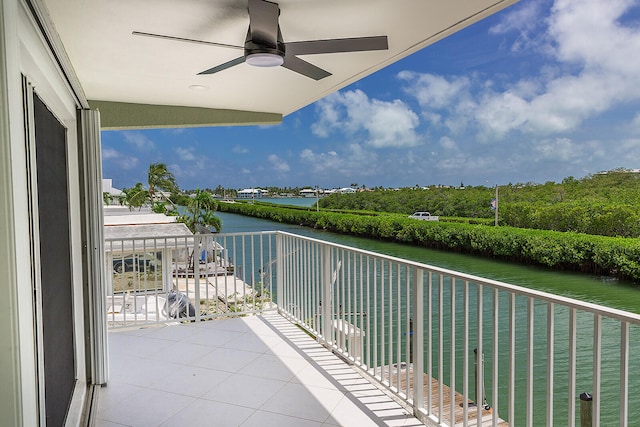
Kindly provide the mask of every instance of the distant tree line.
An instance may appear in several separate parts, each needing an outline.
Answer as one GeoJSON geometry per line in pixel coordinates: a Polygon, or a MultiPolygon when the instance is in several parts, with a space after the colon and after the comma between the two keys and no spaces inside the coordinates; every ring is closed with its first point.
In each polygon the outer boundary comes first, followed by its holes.
{"type": "MultiPolygon", "coordinates": [[[[550,182],[543,184],[526,183],[499,186],[499,225],[523,228],[568,231],[608,236],[640,237],[640,173],[622,169],[617,169],[608,172],[590,175],[582,179],[566,178],[560,183],[550,182]]],[[[483,186],[469,187],[455,188],[430,187],[426,189],[414,188],[361,192],[354,194],[336,194],[323,198],[320,202],[321,208],[375,211],[408,214],[417,211],[428,211],[432,214],[444,217],[491,218],[496,214],[491,208],[491,201],[495,196],[495,189],[483,186]]]]}

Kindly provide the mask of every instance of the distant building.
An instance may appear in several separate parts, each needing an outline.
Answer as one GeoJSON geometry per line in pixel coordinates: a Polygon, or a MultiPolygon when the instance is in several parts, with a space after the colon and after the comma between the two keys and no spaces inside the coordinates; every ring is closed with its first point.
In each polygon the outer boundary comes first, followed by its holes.
{"type": "Polygon", "coordinates": [[[106,193],[111,196],[111,204],[119,204],[120,199],[125,196],[122,190],[113,187],[112,183],[112,179],[102,179],[102,190],[103,194],[106,193]]]}
{"type": "Polygon", "coordinates": [[[113,187],[112,183],[112,179],[102,179],[102,185],[103,193],[108,193],[115,197],[123,194],[122,190],[113,187]]]}
{"type": "Polygon", "coordinates": [[[304,190],[300,190],[300,195],[308,198],[317,197],[317,193],[318,193],[322,190],[308,189],[302,189],[304,190]]]}
{"type": "Polygon", "coordinates": [[[244,189],[237,192],[237,198],[244,199],[250,199],[266,197],[268,195],[268,191],[267,190],[257,189],[244,189]]]}
{"type": "Polygon", "coordinates": [[[356,189],[349,187],[344,187],[346,188],[341,188],[335,191],[338,193],[343,194],[350,194],[358,192],[356,190],[356,189]]]}
{"type": "Polygon", "coordinates": [[[337,189],[336,188],[329,190],[324,190],[324,194],[326,195],[335,194],[350,194],[355,193],[358,191],[356,189],[349,187],[346,187],[337,189]]]}

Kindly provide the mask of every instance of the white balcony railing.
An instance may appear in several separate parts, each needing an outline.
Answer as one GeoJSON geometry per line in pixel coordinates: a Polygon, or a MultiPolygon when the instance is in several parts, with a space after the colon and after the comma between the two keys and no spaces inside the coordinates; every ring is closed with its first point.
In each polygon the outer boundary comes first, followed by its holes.
{"type": "Polygon", "coordinates": [[[272,278],[276,274],[271,270],[275,257],[275,233],[260,233],[255,234],[198,235],[129,239],[109,239],[105,240],[107,279],[107,320],[110,327],[128,327],[184,319],[201,320],[224,316],[243,315],[275,308],[272,299],[272,278]]]}
{"type": "Polygon", "coordinates": [[[181,311],[187,321],[251,313],[276,309],[390,391],[428,425],[476,425],[479,417],[484,425],[575,425],[580,423],[580,392],[590,392],[593,425],[629,425],[629,420],[640,419],[640,396],[629,391],[640,389],[640,380],[629,374],[640,370],[640,352],[640,319],[638,315],[392,257],[281,232],[195,236],[131,241],[106,241],[109,271],[120,262],[130,262],[123,272],[113,272],[107,304],[112,327],[168,321],[181,310],[172,310],[171,289],[185,295],[194,308],[181,311]]]}

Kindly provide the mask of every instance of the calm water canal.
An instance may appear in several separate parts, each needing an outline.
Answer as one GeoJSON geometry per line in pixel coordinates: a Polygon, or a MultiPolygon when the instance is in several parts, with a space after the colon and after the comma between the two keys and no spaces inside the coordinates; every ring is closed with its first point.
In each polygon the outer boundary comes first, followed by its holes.
{"type": "MultiPolygon", "coordinates": [[[[529,288],[600,304],[629,311],[640,314],[640,285],[617,280],[609,277],[588,275],[578,273],[553,271],[537,267],[516,264],[484,258],[380,241],[357,237],[340,235],[293,225],[283,224],[239,215],[217,212],[223,223],[222,233],[276,230],[285,231],[358,248],[420,262],[431,265],[475,275],[529,288]]],[[[295,198],[293,199],[267,199],[271,202],[311,206],[315,199],[295,198]]]]}
{"type": "MultiPolygon", "coordinates": [[[[298,226],[279,223],[231,214],[217,213],[223,221],[223,233],[280,230],[432,265],[560,295],[600,304],[640,314],[640,287],[631,283],[608,278],[568,272],[561,272],[476,257],[330,233],[298,226]]],[[[619,401],[619,365],[616,361],[619,356],[619,327],[606,321],[603,325],[603,358],[612,368],[603,369],[601,425],[617,425],[619,401]]],[[[567,379],[567,312],[558,309],[556,320],[555,400],[555,424],[566,425],[567,379]]],[[[593,324],[592,317],[578,315],[578,348],[577,393],[591,390],[592,358],[591,353],[593,324]]],[[[545,334],[536,337],[534,346],[535,374],[534,425],[545,425],[546,367],[545,334]]],[[[630,425],[640,425],[640,360],[636,355],[640,353],[640,331],[632,329],[629,385],[630,399],[629,405],[630,425]]],[[[517,321],[517,357],[526,367],[526,318],[517,321]]],[[[498,387],[502,401],[498,408],[499,414],[506,414],[507,374],[500,369],[501,383],[498,387]]],[[[535,318],[536,328],[546,329],[546,306],[536,303],[535,318]]],[[[516,375],[523,380],[517,382],[516,394],[522,398],[526,393],[526,373],[520,367],[516,375]]],[[[524,421],[526,404],[518,405],[512,425],[521,425],[524,421]]],[[[277,199],[270,201],[311,206],[316,200],[304,199],[277,199]]],[[[485,358],[491,360],[490,342],[485,342],[485,358]]],[[[522,313],[526,312],[526,301],[521,300],[517,309],[522,313]]],[[[500,357],[501,367],[507,367],[506,353],[500,357]]],[[[485,367],[485,378],[491,375],[491,366],[485,367]]],[[[456,381],[456,389],[462,390],[461,381],[456,381]]],[[[461,310],[462,301],[456,303],[457,310],[461,310]]],[[[490,319],[490,312],[485,312],[485,318],[490,319]]],[[[491,295],[485,295],[486,301],[490,301],[491,295]]],[[[445,353],[449,345],[445,338],[445,353]]],[[[489,336],[490,331],[486,330],[485,337],[489,336]]],[[[456,367],[457,372],[461,372],[461,367],[456,367]]],[[[489,387],[485,392],[492,393],[489,387]]],[[[455,333],[460,337],[462,331],[455,333]]],[[[500,334],[506,336],[506,330],[500,334]]],[[[507,343],[506,338],[500,342],[507,343]]]]}

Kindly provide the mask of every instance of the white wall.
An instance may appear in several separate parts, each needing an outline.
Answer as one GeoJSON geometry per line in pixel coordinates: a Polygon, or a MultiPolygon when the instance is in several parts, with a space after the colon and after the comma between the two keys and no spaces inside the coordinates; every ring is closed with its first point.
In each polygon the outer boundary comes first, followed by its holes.
{"type": "Polygon", "coordinates": [[[0,239],[3,244],[0,248],[0,293],[14,304],[8,318],[3,320],[0,334],[4,351],[0,352],[0,366],[16,368],[15,384],[4,381],[0,398],[0,411],[3,415],[3,423],[14,417],[10,425],[37,425],[43,420],[38,412],[39,402],[38,390],[42,385],[37,380],[38,355],[36,350],[37,322],[33,319],[37,308],[33,298],[33,288],[39,287],[38,251],[33,250],[31,229],[37,230],[28,215],[31,201],[29,188],[28,155],[24,130],[22,88],[22,75],[26,76],[38,95],[67,129],[70,210],[76,354],[76,376],[78,384],[69,418],[69,425],[79,424],[86,386],[84,343],[84,323],[82,277],[82,255],[78,148],[76,124],[77,101],[30,13],[21,0],[1,0],[0,5],[0,41],[4,44],[0,48],[0,74],[3,80],[0,84],[0,181],[0,239]]]}

